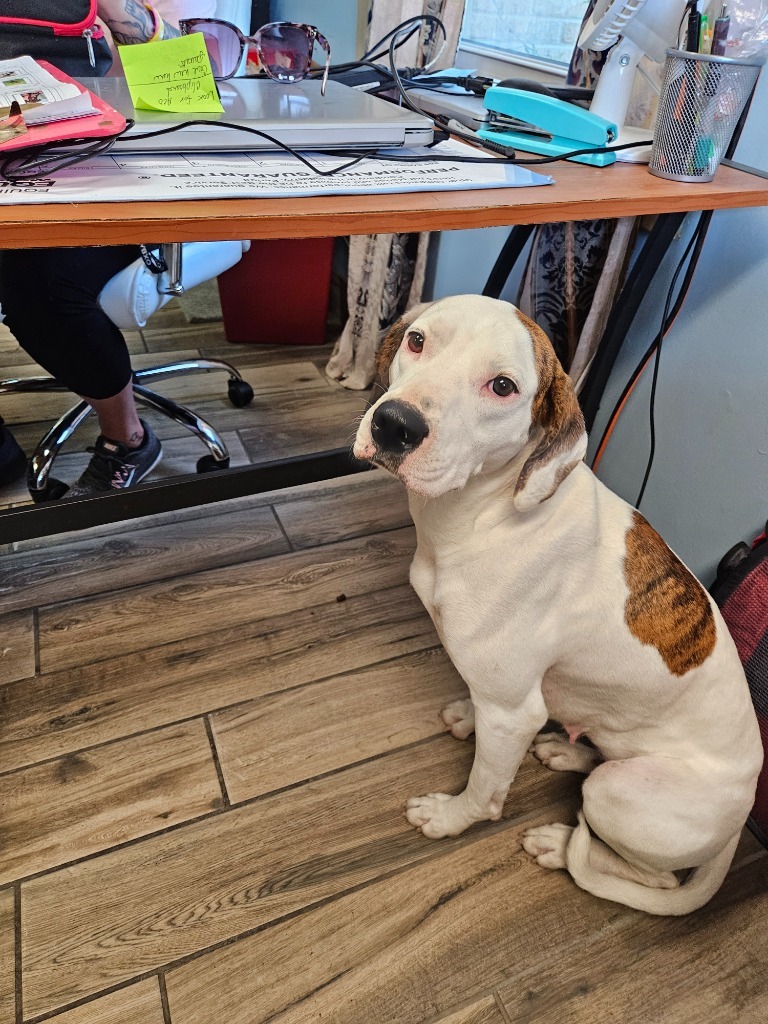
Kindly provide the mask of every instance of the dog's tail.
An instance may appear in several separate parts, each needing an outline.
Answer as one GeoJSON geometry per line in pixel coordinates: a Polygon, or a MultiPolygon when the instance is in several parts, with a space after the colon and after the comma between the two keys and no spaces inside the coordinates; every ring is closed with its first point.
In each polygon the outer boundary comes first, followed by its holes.
{"type": "Polygon", "coordinates": [[[700,908],[711,899],[723,883],[735,853],[740,837],[738,832],[719,854],[694,870],[678,889],[656,889],[628,879],[623,879],[594,870],[589,861],[589,848],[592,841],[590,832],[582,811],[578,813],[579,823],[572,833],[566,852],[567,867],[572,877],[580,887],[596,896],[617,902],[651,914],[681,916],[700,908]]]}

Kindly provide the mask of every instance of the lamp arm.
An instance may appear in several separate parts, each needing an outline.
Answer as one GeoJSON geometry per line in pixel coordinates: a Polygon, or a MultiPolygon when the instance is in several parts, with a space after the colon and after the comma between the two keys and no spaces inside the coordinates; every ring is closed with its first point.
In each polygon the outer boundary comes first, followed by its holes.
{"type": "Polygon", "coordinates": [[[625,122],[633,83],[639,61],[644,54],[644,50],[628,38],[622,37],[611,50],[597,82],[593,99],[590,105],[591,112],[615,124],[620,130],[625,122]]]}

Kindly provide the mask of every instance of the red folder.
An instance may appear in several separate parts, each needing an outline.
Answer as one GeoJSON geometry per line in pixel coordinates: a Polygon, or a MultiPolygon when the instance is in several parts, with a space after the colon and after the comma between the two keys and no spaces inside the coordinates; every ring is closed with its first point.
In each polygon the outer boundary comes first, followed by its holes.
{"type": "Polygon", "coordinates": [[[92,105],[98,113],[37,125],[30,125],[27,132],[0,144],[0,151],[4,152],[54,142],[86,138],[102,138],[119,134],[127,126],[124,116],[107,104],[99,97],[88,90],[80,83],[47,62],[41,60],[36,62],[59,81],[75,85],[80,92],[89,94],[92,105]]]}

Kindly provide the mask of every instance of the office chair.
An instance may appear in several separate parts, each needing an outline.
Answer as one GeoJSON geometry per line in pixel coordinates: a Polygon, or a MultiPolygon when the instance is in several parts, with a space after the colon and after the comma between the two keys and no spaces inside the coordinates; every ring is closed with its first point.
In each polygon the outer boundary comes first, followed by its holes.
{"type": "MultiPolygon", "coordinates": [[[[109,280],[98,297],[100,304],[112,321],[122,330],[142,329],[151,315],[187,289],[215,277],[239,261],[251,243],[244,241],[215,241],[208,242],[169,243],[161,246],[161,256],[167,268],[160,274],[152,272],[142,258],[138,259],[109,280]]],[[[147,385],[164,378],[183,374],[220,370],[228,372],[227,397],[238,408],[248,406],[255,392],[235,367],[222,360],[199,358],[133,371],[133,391],[137,402],[161,412],[196,435],[210,451],[197,461],[197,471],[201,473],[228,468],[229,455],[226,445],[212,426],[193,411],[155,392],[147,385]]],[[[88,403],[80,401],[63,415],[37,444],[28,465],[27,487],[34,502],[55,500],[63,496],[68,488],[66,484],[50,476],[52,465],[60,449],[92,411],[88,403]]],[[[0,379],[0,393],[65,391],[69,390],[50,376],[0,379]]]]}

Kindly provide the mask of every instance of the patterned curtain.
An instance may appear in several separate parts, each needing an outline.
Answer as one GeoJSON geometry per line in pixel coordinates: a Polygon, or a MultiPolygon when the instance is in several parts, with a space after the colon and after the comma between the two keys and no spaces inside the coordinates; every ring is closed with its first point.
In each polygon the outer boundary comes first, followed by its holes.
{"type": "MultiPolygon", "coordinates": [[[[366,389],[371,383],[376,349],[391,324],[410,306],[421,300],[430,234],[398,233],[350,237],[349,246],[349,266],[347,286],[348,320],[326,367],[326,375],[350,389],[366,389]]],[[[373,0],[369,13],[368,49],[404,20],[422,14],[433,14],[445,24],[448,39],[435,66],[451,67],[454,61],[464,9],[464,0],[373,0]]],[[[435,58],[443,45],[443,35],[436,26],[427,24],[397,51],[398,66],[421,67],[435,58]]]]}

